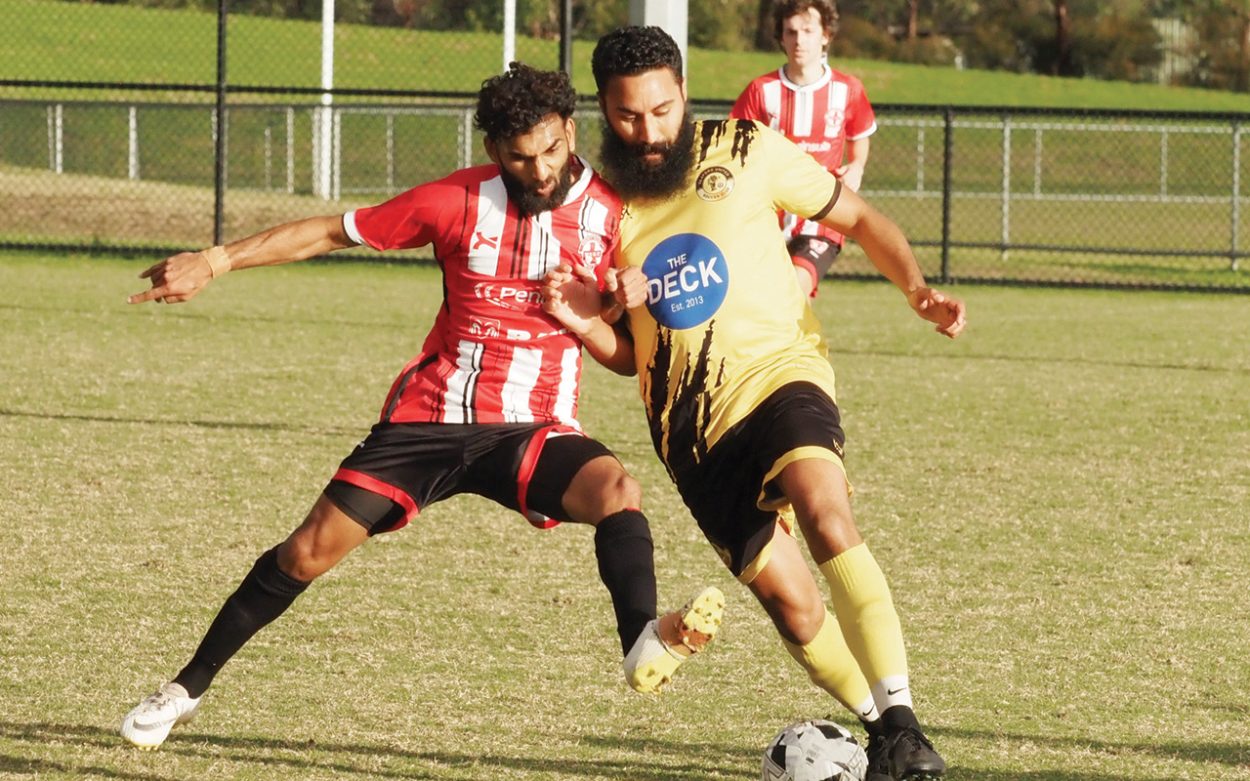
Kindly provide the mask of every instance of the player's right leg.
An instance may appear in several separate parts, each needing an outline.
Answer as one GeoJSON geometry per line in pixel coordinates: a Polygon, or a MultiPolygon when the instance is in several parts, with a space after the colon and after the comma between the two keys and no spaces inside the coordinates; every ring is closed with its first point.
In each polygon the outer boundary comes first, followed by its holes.
{"type": "Polygon", "coordinates": [[[142,749],[155,749],[163,743],[173,727],[189,722],[199,708],[201,698],[222,666],[259,630],[282,614],[306,588],[311,581],[328,570],[367,538],[367,532],[323,493],[300,526],[281,544],[261,555],[237,589],[226,601],[213,621],[191,660],[174,679],[143,700],[124,717],[120,731],[125,740],[142,749]]]}
{"type": "Polygon", "coordinates": [[[576,433],[546,437],[533,473],[529,476],[527,496],[529,507],[545,514],[595,526],[595,552],[600,576],[611,596],[624,656],[623,667],[627,683],[638,692],[658,692],[689,657],[705,648],[721,626],[725,596],[714,586],[703,590],[683,607],[657,618],[653,547],[648,521],[641,510],[641,487],[609,450],[599,442],[576,433]]]}
{"type": "Polygon", "coordinates": [[[813,683],[825,690],[866,724],[877,721],[878,715],[869,685],[845,640],[837,620],[825,605],[822,594],[804,559],[797,541],[778,523],[767,551],[767,562],[747,585],[768,614],[789,653],[807,672],[813,683]]]}

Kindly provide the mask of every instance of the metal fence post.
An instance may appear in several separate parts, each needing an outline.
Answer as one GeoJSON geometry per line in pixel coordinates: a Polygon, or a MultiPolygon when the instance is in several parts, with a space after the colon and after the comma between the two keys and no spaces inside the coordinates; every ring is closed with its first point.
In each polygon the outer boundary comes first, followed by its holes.
{"type": "Polygon", "coordinates": [[[559,17],[560,32],[559,57],[560,61],[559,68],[571,77],[572,73],[572,47],[573,43],[572,10],[572,0],[561,0],[559,17]]]}
{"type": "Polygon", "coordinates": [[[1242,129],[1240,121],[1232,120],[1232,178],[1231,211],[1230,268],[1234,272],[1239,269],[1239,259],[1240,195],[1241,141],[1242,129]]]}
{"type": "Polygon", "coordinates": [[[294,131],[295,113],[293,107],[288,106],[286,109],[286,193],[293,193],[295,192],[294,183],[295,156],[294,149],[294,131]]]}
{"type": "Polygon", "coordinates": [[[226,96],[226,28],[228,0],[218,0],[217,54],[216,105],[214,184],[214,212],[213,245],[223,244],[224,204],[224,196],[226,165],[226,120],[225,116],[226,96]]]}
{"type": "Polygon", "coordinates": [[[944,137],[942,191],[942,226],[941,249],[941,272],[940,279],[942,283],[949,283],[951,278],[950,267],[951,217],[953,129],[953,107],[947,106],[944,111],[944,137]]]}
{"type": "Polygon", "coordinates": [[[137,107],[131,104],[128,111],[128,144],[127,167],[128,179],[133,181],[140,179],[138,128],[137,107]]]}
{"type": "Polygon", "coordinates": [[[1160,133],[1160,197],[1168,195],[1168,140],[1169,138],[1168,127],[1163,127],[1160,133]]]}
{"type": "Polygon", "coordinates": [[[58,174],[63,173],[64,148],[64,135],[63,104],[58,102],[54,106],[50,105],[47,110],[48,116],[49,164],[49,169],[58,174]]]}
{"type": "Polygon", "coordinates": [[[1010,242],[1010,195],[1011,181],[1011,146],[1012,124],[1010,115],[1002,115],[1002,161],[1000,251],[1000,261],[1007,261],[1010,242]]]}

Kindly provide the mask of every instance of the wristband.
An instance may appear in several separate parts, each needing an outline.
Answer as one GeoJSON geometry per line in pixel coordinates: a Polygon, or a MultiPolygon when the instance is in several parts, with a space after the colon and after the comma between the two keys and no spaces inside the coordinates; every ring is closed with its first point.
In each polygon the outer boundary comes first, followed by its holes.
{"type": "Polygon", "coordinates": [[[210,268],[211,277],[215,279],[231,270],[231,261],[223,246],[214,246],[202,252],[210,268]]]}

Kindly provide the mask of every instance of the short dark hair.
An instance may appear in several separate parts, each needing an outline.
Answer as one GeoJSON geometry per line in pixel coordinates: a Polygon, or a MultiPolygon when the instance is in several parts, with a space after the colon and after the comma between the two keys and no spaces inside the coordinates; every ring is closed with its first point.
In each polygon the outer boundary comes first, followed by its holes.
{"type": "Polygon", "coordinates": [[[823,29],[830,39],[836,36],[838,29],[839,14],[833,0],[782,0],[775,4],[773,10],[774,34],[777,41],[781,41],[784,22],[792,16],[806,13],[810,9],[815,9],[820,16],[823,29]]]}
{"type": "Polygon", "coordinates": [[[524,134],[540,123],[544,117],[554,114],[565,120],[573,116],[577,97],[567,74],[563,72],[538,70],[520,62],[511,62],[507,71],[484,81],[479,92],[477,106],[474,118],[475,127],[480,130],[492,141],[508,139],[524,134]]]}
{"type": "Polygon", "coordinates": [[[602,93],[608,81],[613,77],[633,75],[664,67],[668,67],[679,81],[682,77],[683,68],[681,52],[674,39],[658,26],[629,26],[616,29],[600,38],[592,55],[592,68],[598,92],[602,93]]]}

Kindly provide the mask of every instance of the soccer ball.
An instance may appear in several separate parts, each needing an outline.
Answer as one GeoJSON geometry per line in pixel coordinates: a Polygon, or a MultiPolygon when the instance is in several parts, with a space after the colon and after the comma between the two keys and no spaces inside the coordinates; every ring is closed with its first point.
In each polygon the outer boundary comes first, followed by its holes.
{"type": "Polygon", "coordinates": [[[849,732],[838,724],[826,720],[814,719],[789,725],[779,732],[764,751],[760,781],[863,781],[867,771],[867,756],[849,732]]]}

